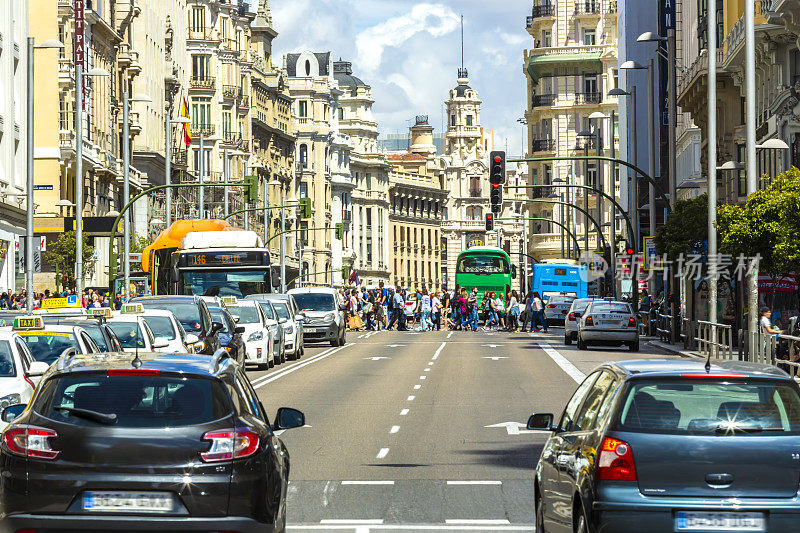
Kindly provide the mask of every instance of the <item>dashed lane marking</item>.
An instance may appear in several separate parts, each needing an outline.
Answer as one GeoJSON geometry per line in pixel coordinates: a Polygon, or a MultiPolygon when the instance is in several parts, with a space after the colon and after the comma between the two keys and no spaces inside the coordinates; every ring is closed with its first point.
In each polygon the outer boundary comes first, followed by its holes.
{"type": "Polygon", "coordinates": [[[469,485],[502,485],[502,481],[496,480],[449,480],[445,483],[448,485],[458,486],[469,485]]]}
{"type": "Polygon", "coordinates": [[[414,390],[419,390],[421,387],[422,386],[418,384],[413,386],[414,390]]]}
{"type": "Polygon", "coordinates": [[[400,416],[405,416],[409,413],[409,409],[402,409],[400,413],[400,416]]]}
{"type": "Polygon", "coordinates": [[[445,523],[449,525],[511,525],[509,520],[505,519],[446,519],[445,523]]]}
{"type": "Polygon", "coordinates": [[[390,480],[347,480],[340,483],[343,485],[394,485],[396,481],[390,480]]]}
{"type": "Polygon", "coordinates": [[[394,425],[390,430],[390,434],[395,434],[399,432],[400,428],[400,426],[394,425]]]}
{"type": "Polygon", "coordinates": [[[388,454],[389,452],[389,448],[381,448],[378,453],[376,457],[377,459],[381,459],[385,458],[388,454]]]}
{"type": "Polygon", "coordinates": [[[320,524],[336,525],[337,524],[344,524],[351,525],[349,524],[360,525],[381,525],[384,521],[381,519],[362,519],[358,520],[350,519],[324,519],[320,521],[320,524]]]}
{"type": "Polygon", "coordinates": [[[411,395],[407,397],[407,401],[413,401],[415,398],[415,396],[413,395],[411,395]]]}

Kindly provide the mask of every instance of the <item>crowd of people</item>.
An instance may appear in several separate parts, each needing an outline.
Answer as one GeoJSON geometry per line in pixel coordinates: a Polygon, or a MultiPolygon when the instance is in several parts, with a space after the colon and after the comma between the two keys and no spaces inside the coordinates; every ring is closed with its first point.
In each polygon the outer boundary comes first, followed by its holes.
{"type": "MultiPolygon", "coordinates": [[[[93,289],[84,289],[82,297],[82,306],[86,308],[94,308],[109,307],[115,310],[121,309],[123,301],[122,295],[118,293],[112,298],[108,292],[104,293],[93,289]]],[[[28,295],[26,290],[22,290],[20,293],[12,292],[14,293],[4,292],[0,293],[0,310],[23,310],[27,308],[27,299],[28,295]]],[[[76,294],[72,289],[68,289],[52,292],[48,289],[41,292],[34,292],[32,309],[39,309],[44,299],[59,297],[67,297],[76,294]]]]}
{"type": "Polygon", "coordinates": [[[481,297],[476,286],[470,291],[457,285],[453,291],[429,291],[425,288],[413,290],[386,288],[382,281],[377,288],[341,289],[340,293],[346,304],[346,318],[350,331],[366,330],[370,331],[389,330],[407,331],[411,329],[422,331],[444,330],[473,331],[480,329],[487,331],[527,332],[548,331],[544,302],[536,291],[520,297],[516,290],[508,290],[505,295],[486,290],[481,297]]]}

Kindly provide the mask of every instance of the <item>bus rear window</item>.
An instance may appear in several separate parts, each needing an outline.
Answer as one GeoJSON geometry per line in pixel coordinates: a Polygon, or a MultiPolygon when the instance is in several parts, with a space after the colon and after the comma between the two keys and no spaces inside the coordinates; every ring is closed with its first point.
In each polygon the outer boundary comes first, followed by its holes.
{"type": "Polygon", "coordinates": [[[497,256],[467,256],[460,259],[457,268],[457,273],[476,274],[505,274],[509,273],[509,264],[503,257],[497,256]]]}

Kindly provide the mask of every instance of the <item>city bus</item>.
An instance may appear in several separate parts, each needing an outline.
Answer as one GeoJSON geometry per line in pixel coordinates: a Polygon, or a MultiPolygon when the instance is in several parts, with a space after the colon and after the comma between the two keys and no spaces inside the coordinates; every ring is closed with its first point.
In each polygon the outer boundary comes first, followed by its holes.
{"type": "Polygon", "coordinates": [[[588,294],[587,271],[586,265],[579,264],[573,260],[557,260],[537,263],[533,265],[533,271],[532,291],[538,292],[545,302],[553,295],[564,295],[576,298],[586,298],[588,294]]]}
{"type": "Polygon", "coordinates": [[[479,306],[485,291],[494,291],[500,298],[505,299],[506,292],[512,287],[512,279],[516,277],[516,267],[511,262],[508,254],[502,248],[483,246],[476,246],[461,252],[458,257],[456,266],[455,283],[470,293],[474,287],[478,289],[479,306]]]}
{"type": "Polygon", "coordinates": [[[142,270],[147,274],[154,295],[178,295],[233,296],[241,298],[251,294],[271,293],[277,277],[272,274],[269,253],[256,233],[235,228],[222,219],[179,220],[161,233],[154,243],[145,249],[142,256],[142,270]]]}

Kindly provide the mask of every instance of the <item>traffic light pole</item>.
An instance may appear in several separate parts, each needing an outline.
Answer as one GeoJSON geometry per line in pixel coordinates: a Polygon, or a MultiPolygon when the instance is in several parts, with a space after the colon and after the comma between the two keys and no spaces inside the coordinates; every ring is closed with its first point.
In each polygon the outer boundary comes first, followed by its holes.
{"type": "MultiPolygon", "coordinates": [[[[535,221],[541,221],[551,223],[557,225],[563,229],[573,240],[577,249],[580,250],[578,240],[575,234],[569,230],[567,226],[558,222],[548,219],[540,217],[526,217],[522,218],[499,218],[495,220],[518,221],[516,220],[535,221]]],[[[527,257],[531,257],[526,254],[523,253],[527,257]]]]}
{"type": "Polygon", "coordinates": [[[318,228],[295,228],[287,230],[282,231],[274,235],[265,243],[265,247],[267,247],[267,244],[277,237],[295,232],[308,231],[316,231],[335,230],[335,227],[320,227],[318,228]]]}
{"type": "Polygon", "coordinates": [[[252,208],[243,209],[234,211],[223,217],[223,220],[226,220],[238,214],[256,212],[262,212],[266,210],[279,209],[287,207],[294,207],[300,204],[295,203],[288,203],[281,205],[264,207],[252,208]]]}

